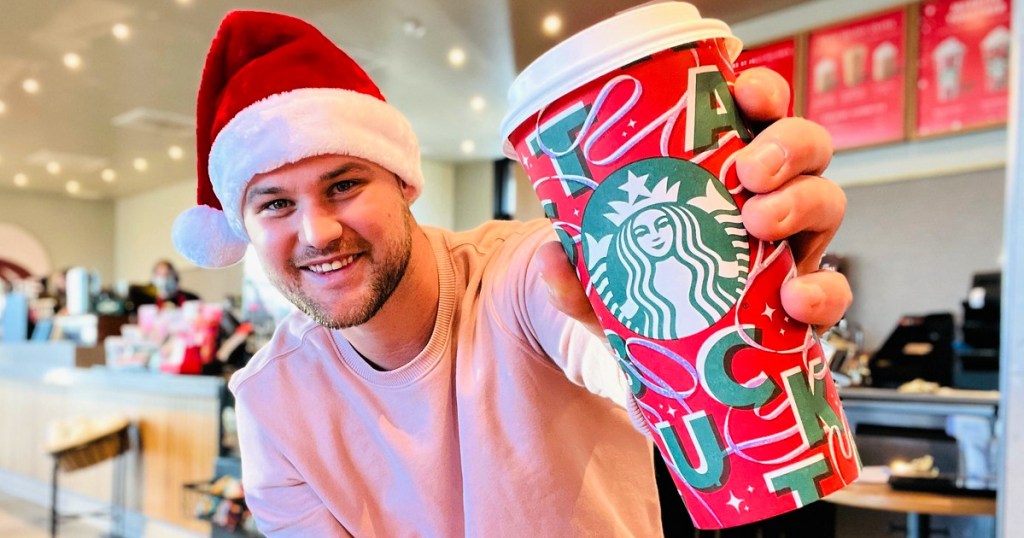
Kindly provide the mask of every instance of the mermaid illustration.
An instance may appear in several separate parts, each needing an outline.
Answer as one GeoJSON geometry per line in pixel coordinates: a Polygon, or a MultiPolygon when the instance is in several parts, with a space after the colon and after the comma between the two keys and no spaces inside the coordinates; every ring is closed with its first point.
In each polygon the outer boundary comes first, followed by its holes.
{"type": "Polygon", "coordinates": [[[738,209],[716,179],[696,177],[672,178],[664,176],[651,187],[646,184],[651,173],[640,177],[630,172],[616,191],[629,193],[626,200],[605,201],[614,212],[605,214],[604,234],[596,235],[591,232],[588,264],[600,294],[605,297],[612,313],[630,330],[653,339],[676,339],[691,335],[711,326],[726,315],[739,298],[746,283],[748,269],[747,236],[741,222],[738,209]]]}

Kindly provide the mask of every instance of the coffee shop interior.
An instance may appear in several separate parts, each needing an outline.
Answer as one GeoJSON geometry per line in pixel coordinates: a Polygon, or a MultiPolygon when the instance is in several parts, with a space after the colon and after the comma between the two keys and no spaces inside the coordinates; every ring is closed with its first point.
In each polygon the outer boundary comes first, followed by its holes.
{"type": "MultiPolygon", "coordinates": [[[[175,251],[169,234],[174,217],[195,203],[195,96],[207,47],[220,19],[233,7],[286,12],[312,22],[356,60],[409,119],[420,141],[426,187],[411,211],[420,224],[465,231],[493,218],[538,219],[545,215],[520,165],[503,157],[499,125],[507,112],[507,91],[518,73],[545,51],[581,29],[644,2],[624,0],[248,0],[7,0],[0,18],[0,484],[0,536],[258,536],[243,497],[233,401],[225,383],[269,337],[292,306],[272,288],[251,251],[238,265],[216,270],[196,268],[175,251]]],[[[738,531],[695,531],[678,499],[664,498],[663,515],[667,536],[1016,536],[1024,526],[1024,467],[1011,456],[1024,450],[1024,384],[1024,318],[1020,317],[1024,271],[1024,167],[1019,158],[1021,113],[1019,56],[1024,6],[1011,0],[692,0],[703,16],[722,19],[762,63],[790,69],[795,113],[827,125],[838,148],[825,175],[844,188],[848,211],[823,263],[848,276],[855,298],[846,315],[822,340],[863,465],[862,478],[842,491],[801,509],[787,520],[738,531]],[[884,79],[901,81],[882,96],[863,89],[884,79]],[[864,35],[883,30],[898,36],[883,47],[864,35]],[[821,58],[839,43],[835,61],[821,58]]]]}

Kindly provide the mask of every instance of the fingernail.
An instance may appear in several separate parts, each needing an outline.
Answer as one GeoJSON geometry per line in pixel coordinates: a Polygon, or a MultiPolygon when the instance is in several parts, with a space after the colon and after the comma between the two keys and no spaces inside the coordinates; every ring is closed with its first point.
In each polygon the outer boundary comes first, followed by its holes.
{"type": "Polygon", "coordinates": [[[785,193],[777,192],[757,196],[758,209],[766,216],[770,216],[775,222],[780,223],[784,222],[788,217],[793,206],[784,199],[785,193]]]}
{"type": "Polygon", "coordinates": [[[806,303],[809,308],[814,309],[818,307],[824,303],[826,299],[825,291],[819,286],[805,283],[801,283],[802,292],[806,299],[806,303]]]}
{"type": "Polygon", "coordinates": [[[773,176],[779,172],[784,164],[786,159],[786,152],[777,142],[771,142],[759,146],[755,149],[752,158],[758,162],[768,176],[773,176]]]}

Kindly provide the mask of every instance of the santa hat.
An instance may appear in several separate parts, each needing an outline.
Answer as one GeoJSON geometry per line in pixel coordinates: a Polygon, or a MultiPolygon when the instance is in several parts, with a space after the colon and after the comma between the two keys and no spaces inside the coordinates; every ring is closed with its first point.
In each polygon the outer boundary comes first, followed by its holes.
{"type": "Polygon", "coordinates": [[[363,158],[388,169],[413,188],[407,190],[410,204],[423,188],[418,142],[406,118],[386,101],[368,75],[349,57],[315,28],[297,18],[271,13],[238,11],[227,14],[216,34],[207,57],[198,94],[197,117],[198,205],[180,214],[173,224],[172,237],[176,249],[195,265],[211,268],[224,267],[241,261],[249,241],[242,222],[242,200],[247,185],[254,176],[309,157],[328,154],[341,154],[363,158]]]}

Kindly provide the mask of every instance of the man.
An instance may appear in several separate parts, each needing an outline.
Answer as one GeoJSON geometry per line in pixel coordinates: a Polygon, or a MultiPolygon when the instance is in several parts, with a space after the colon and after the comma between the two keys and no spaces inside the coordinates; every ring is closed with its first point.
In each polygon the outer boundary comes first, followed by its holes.
{"type": "MultiPolygon", "coordinates": [[[[211,47],[200,88],[198,117],[199,203],[175,221],[175,246],[198,265],[221,266],[239,261],[250,241],[269,278],[302,311],[282,322],[273,339],[230,384],[236,396],[246,498],[263,531],[272,536],[658,536],[661,532],[649,440],[636,430],[645,428],[575,275],[546,222],[492,223],[462,234],[418,226],[408,208],[423,187],[416,140],[403,116],[387,104],[364,72],[316,30],[302,21],[274,14],[235,12],[226,17],[211,47]]],[[[846,203],[838,187],[818,176],[832,155],[826,133],[803,120],[782,120],[767,128],[742,154],[737,165],[745,187],[760,194],[745,205],[743,218],[750,232],[765,239],[791,238],[802,274],[783,289],[783,306],[797,319],[826,326],[838,320],[851,300],[847,281],[837,274],[816,272],[817,261],[840,222],[846,203]]],[[[736,85],[737,98],[751,119],[768,121],[782,116],[789,92],[779,77],[760,70],[744,75],[736,85]]]]}
{"type": "Polygon", "coordinates": [[[155,263],[151,273],[151,284],[155,291],[154,302],[157,306],[162,308],[166,304],[170,304],[176,307],[181,307],[184,302],[200,299],[197,295],[187,290],[183,290],[179,287],[180,279],[177,270],[169,260],[161,259],[155,263]]]}

